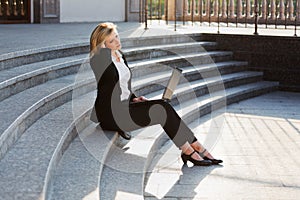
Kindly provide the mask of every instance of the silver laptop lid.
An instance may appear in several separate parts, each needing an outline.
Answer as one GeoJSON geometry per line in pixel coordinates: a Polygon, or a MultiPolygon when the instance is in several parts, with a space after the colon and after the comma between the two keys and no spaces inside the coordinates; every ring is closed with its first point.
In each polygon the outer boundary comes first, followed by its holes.
{"type": "Polygon", "coordinates": [[[172,72],[172,74],[165,89],[163,94],[162,99],[167,100],[171,100],[173,94],[180,79],[181,73],[182,75],[182,70],[178,68],[174,68],[172,72]]]}

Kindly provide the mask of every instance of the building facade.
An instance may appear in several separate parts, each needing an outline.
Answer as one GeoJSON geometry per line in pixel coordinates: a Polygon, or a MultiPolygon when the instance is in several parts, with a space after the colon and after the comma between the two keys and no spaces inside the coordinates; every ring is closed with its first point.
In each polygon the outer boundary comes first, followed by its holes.
{"type": "Polygon", "coordinates": [[[113,21],[135,21],[139,20],[139,0],[84,0],[86,1],[78,0],[0,0],[0,23],[56,23],[79,22],[113,21]]]}

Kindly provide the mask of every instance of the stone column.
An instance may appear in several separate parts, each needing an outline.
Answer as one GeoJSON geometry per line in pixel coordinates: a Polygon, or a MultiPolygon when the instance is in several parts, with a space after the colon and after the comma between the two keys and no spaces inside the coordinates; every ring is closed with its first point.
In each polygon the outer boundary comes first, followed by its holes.
{"type": "Polygon", "coordinates": [[[219,7],[219,0],[214,0],[214,17],[218,17],[219,7]]]}
{"type": "Polygon", "coordinates": [[[175,2],[177,3],[176,6],[176,10],[177,8],[176,13],[177,19],[180,18],[182,18],[183,14],[183,1],[185,0],[168,0],[168,19],[171,20],[175,20],[175,2]]]}
{"type": "Polygon", "coordinates": [[[297,22],[299,22],[300,20],[300,0],[297,0],[297,22]]]}
{"type": "Polygon", "coordinates": [[[290,20],[294,20],[294,15],[293,17],[294,13],[293,15],[294,11],[294,7],[293,0],[288,0],[288,15],[290,20]]]}
{"type": "Polygon", "coordinates": [[[246,0],[246,15],[247,19],[251,18],[251,13],[250,15],[251,9],[251,4],[250,0],[246,0]]]}
{"type": "Polygon", "coordinates": [[[229,16],[230,18],[234,18],[235,16],[234,1],[235,0],[230,0],[229,11],[229,16]]]}
{"type": "Polygon", "coordinates": [[[227,0],[222,0],[222,16],[221,14],[222,18],[226,18],[227,16],[227,0]]]}
{"type": "Polygon", "coordinates": [[[266,0],[262,0],[262,9],[261,7],[262,11],[262,17],[261,15],[262,19],[266,19],[267,11],[267,1],[266,0]]]}
{"type": "Polygon", "coordinates": [[[211,7],[211,0],[207,0],[206,3],[206,10],[205,8],[206,12],[205,10],[206,16],[207,18],[211,16],[210,15],[211,11],[210,13],[211,7]]]}
{"type": "Polygon", "coordinates": [[[271,4],[270,2],[271,6],[271,14],[270,18],[273,20],[275,20],[277,16],[276,15],[276,1],[275,0],[271,0],[271,4]]]}
{"type": "Polygon", "coordinates": [[[237,18],[242,18],[242,0],[237,0],[237,18]]]}
{"type": "Polygon", "coordinates": [[[280,0],[280,2],[279,7],[280,5],[279,10],[280,14],[279,12],[279,18],[282,20],[286,19],[285,18],[285,7],[284,0],[280,0]]]}

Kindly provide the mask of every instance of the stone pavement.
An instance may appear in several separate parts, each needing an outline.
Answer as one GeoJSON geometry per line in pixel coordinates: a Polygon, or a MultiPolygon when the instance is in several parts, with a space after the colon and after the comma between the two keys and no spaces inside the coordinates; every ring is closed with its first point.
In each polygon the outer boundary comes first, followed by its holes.
{"type": "MultiPolygon", "coordinates": [[[[300,151],[300,93],[291,93],[278,91],[230,105],[224,114],[219,116],[214,119],[220,121],[224,120],[224,123],[220,123],[216,126],[209,116],[205,116],[201,119],[203,123],[199,126],[194,128],[194,132],[203,133],[212,133],[213,129],[221,129],[221,134],[212,151],[215,156],[224,160],[223,165],[207,167],[182,167],[182,161],[175,162],[171,165],[166,165],[167,160],[161,159],[155,167],[153,172],[149,175],[147,185],[145,191],[147,196],[146,200],[162,199],[173,200],[232,199],[236,200],[243,199],[265,199],[272,200],[276,199],[294,200],[299,199],[300,191],[300,159],[299,155],[300,151]]],[[[170,141],[169,150],[170,154],[174,153],[176,147],[170,141]]],[[[194,127],[191,123],[190,127],[194,127]]]]}
{"type": "MultiPolygon", "coordinates": [[[[177,166],[155,172],[150,175],[146,190],[149,195],[145,199],[152,200],[158,198],[173,200],[212,199],[299,199],[300,193],[300,105],[300,93],[275,92],[228,106],[226,113],[222,116],[225,122],[221,128],[222,134],[212,150],[213,154],[224,160],[224,165],[205,168],[200,166],[192,168],[177,166]],[[155,175],[161,177],[156,180],[155,175]]],[[[98,23],[85,23],[77,24],[33,24],[11,25],[0,25],[0,55],[12,52],[65,44],[88,42],[90,33],[98,23]]],[[[148,30],[144,30],[143,24],[135,23],[117,23],[121,37],[153,36],[159,34],[174,34],[174,25],[162,26],[153,23],[148,30]]],[[[195,24],[194,26],[190,25],[177,27],[176,33],[210,32],[217,33],[217,25],[210,26],[195,24]]],[[[272,35],[284,35],[293,36],[293,28],[288,30],[280,29],[259,29],[259,34],[272,35]]],[[[253,28],[228,28],[223,25],[220,29],[221,33],[253,34],[253,28]]],[[[204,132],[211,128],[211,120],[207,116],[202,118],[203,124],[198,127],[200,132],[204,132]]]]}
{"type": "MultiPolygon", "coordinates": [[[[53,46],[65,44],[71,44],[76,43],[89,42],[89,37],[92,31],[98,23],[62,23],[60,24],[0,24],[0,55],[3,54],[12,52],[53,46]]],[[[150,36],[172,34],[197,33],[217,33],[218,27],[216,23],[209,24],[207,23],[194,23],[186,22],[184,26],[181,22],[178,22],[176,31],[174,31],[174,23],[170,21],[168,25],[163,21],[149,21],[147,30],[144,29],[144,24],[132,22],[116,22],[121,38],[132,37],[150,36]]],[[[254,29],[253,25],[248,25],[247,29],[241,23],[237,28],[235,24],[229,24],[229,28],[224,22],[220,27],[219,31],[223,34],[246,34],[251,35],[254,33],[254,29]]],[[[276,29],[270,25],[267,29],[263,26],[259,26],[258,31],[259,35],[266,35],[289,36],[293,37],[294,33],[294,27],[291,26],[286,29],[282,26],[276,29]]]]}

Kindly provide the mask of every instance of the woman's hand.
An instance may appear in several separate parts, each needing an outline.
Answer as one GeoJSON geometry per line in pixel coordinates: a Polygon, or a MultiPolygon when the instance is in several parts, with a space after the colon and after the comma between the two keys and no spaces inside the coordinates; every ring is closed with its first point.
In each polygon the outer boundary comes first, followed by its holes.
{"type": "Polygon", "coordinates": [[[106,48],[105,42],[103,42],[100,46],[100,48],[106,48]]]}
{"type": "Polygon", "coordinates": [[[143,96],[139,96],[141,97],[133,98],[133,102],[139,102],[148,101],[148,99],[143,96]]]}

